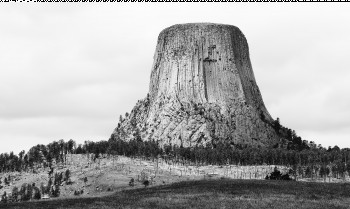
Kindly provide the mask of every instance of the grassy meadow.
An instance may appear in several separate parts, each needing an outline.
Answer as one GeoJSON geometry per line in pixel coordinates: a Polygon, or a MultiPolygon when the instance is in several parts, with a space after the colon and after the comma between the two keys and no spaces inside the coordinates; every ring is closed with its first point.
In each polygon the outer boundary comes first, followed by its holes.
{"type": "Polygon", "coordinates": [[[92,197],[61,198],[43,201],[34,201],[5,204],[0,205],[3,208],[29,208],[33,209],[42,208],[94,208],[98,209],[121,208],[228,208],[267,208],[271,209],[276,208],[290,209],[295,208],[301,209],[306,208],[322,209],[331,208],[350,208],[350,183],[326,183],[283,181],[251,180],[211,179],[206,180],[190,181],[179,182],[168,185],[155,186],[144,188],[134,188],[112,193],[106,196],[92,197]]]}

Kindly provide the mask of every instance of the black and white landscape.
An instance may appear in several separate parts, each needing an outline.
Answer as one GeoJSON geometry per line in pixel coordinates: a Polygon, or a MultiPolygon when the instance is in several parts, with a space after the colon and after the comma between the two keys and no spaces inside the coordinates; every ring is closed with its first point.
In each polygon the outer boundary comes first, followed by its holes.
{"type": "Polygon", "coordinates": [[[8,4],[0,9],[1,42],[0,53],[0,179],[1,208],[254,208],[347,208],[350,202],[350,163],[349,137],[350,119],[348,92],[350,75],[347,69],[347,59],[350,55],[350,30],[347,25],[348,5],[328,4],[253,4],[194,4],[190,5],[170,4],[122,4],[45,5],[41,6],[8,4]]]}

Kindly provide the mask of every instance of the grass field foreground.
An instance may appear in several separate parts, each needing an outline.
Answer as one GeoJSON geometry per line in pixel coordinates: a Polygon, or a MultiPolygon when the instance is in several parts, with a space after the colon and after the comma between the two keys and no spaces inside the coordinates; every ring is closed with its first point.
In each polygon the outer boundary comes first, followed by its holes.
{"type": "Polygon", "coordinates": [[[209,180],[189,181],[174,183],[170,185],[157,186],[153,187],[132,189],[121,191],[108,196],[64,199],[56,199],[45,201],[34,201],[1,205],[0,207],[9,208],[86,208],[106,209],[113,208],[218,208],[285,208],[283,209],[296,208],[300,209],[307,208],[312,208],[316,209],[323,208],[350,208],[350,183],[345,183],[341,184],[285,181],[238,180],[222,179],[213,179],[209,180]]]}

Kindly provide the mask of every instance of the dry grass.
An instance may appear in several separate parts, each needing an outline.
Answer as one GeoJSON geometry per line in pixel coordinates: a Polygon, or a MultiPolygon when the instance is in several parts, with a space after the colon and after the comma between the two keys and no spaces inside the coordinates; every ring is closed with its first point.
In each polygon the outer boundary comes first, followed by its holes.
{"type": "Polygon", "coordinates": [[[264,181],[256,180],[242,180],[214,179],[212,180],[205,180],[180,182],[169,185],[158,186],[147,188],[130,189],[118,192],[108,196],[64,199],[57,199],[46,201],[28,202],[4,205],[0,205],[0,207],[11,208],[96,208],[100,209],[119,208],[270,208],[285,208],[283,209],[296,208],[300,209],[307,208],[349,208],[350,202],[350,184],[346,183],[340,184],[301,182],[264,181]]]}

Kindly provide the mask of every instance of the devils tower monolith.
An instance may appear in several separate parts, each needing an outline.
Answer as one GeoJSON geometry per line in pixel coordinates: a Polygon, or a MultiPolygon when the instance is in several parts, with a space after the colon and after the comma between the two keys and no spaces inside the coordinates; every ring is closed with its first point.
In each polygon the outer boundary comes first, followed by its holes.
{"type": "Polygon", "coordinates": [[[265,106],[260,92],[256,83],[249,56],[249,51],[246,38],[239,28],[229,25],[205,23],[196,23],[192,24],[181,24],[172,26],[163,30],[158,38],[150,79],[149,92],[145,99],[139,100],[131,112],[121,119],[111,137],[129,140],[135,137],[144,140],[154,140],[162,144],[175,144],[185,147],[199,145],[214,144],[220,141],[229,143],[233,145],[237,144],[260,145],[264,146],[272,144],[278,137],[272,126],[273,121],[265,106]]]}

